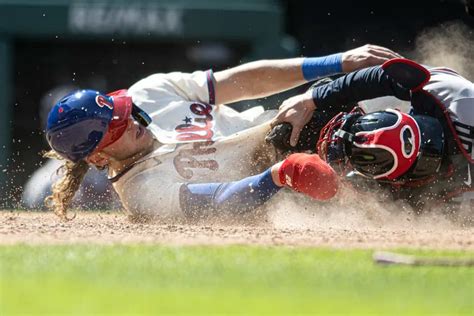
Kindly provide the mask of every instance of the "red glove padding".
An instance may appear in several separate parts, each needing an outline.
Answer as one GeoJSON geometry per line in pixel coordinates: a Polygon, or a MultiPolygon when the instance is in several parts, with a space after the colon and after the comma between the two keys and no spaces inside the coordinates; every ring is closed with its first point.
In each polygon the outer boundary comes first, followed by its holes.
{"type": "Polygon", "coordinates": [[[283,163],[279,169],[279,179],[282,184],[285,184],[296,191],[303,193],[317,200],[326,200],[332,198],[337,192],[339,182],[335,171],[324,161],[316,154],[311,154],[297,153],[289,156],[283,163]]]}

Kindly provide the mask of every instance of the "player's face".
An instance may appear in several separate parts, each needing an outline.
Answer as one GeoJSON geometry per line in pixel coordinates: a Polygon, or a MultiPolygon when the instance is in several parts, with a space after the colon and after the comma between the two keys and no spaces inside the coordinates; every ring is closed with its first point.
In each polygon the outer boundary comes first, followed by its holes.
{"type": "Polygon", "coordinates": [[[153,147],[153,143],[154,139],[151,131],[141,125],[131,118],[129,118],[127,128],[123,135],[116,141],[110,145],[102,149],[102,152],[118,161],[126,160],[134,157],[139,158],[145,155],[151,151],[153,147]]]}

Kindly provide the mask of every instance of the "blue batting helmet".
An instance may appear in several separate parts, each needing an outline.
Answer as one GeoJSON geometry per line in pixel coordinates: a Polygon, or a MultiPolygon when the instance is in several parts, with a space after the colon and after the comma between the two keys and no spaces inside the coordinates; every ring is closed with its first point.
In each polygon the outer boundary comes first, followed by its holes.
{"type": "Polygon", "coordinates": [[[126,90],[121,90],[111,94],[105,95],[93,90],[79,90],[64,97],[52,108],[49,114],[46,130],[46,138],[51,147],[59,154],[63,157],[72,161],[76,162],[86,157],[96,150],[106,147],[120,138],[126,129],[133,105],[131,98],[125,95],[126,90]]]}

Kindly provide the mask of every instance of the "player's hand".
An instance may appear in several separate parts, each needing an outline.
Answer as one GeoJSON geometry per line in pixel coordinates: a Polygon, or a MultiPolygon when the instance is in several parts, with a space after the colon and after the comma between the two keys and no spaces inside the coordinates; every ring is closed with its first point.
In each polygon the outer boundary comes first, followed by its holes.
{"type": "Polygon", "coordinates": [[[272,128],[277,125],[286,122],[292,124],[292,130],[290,138],[290,144],[293,148],[297,144],[299,139],[300,133],[303,128],[310,120],[316,107],[313,101],[312,96],[312,90],[310,89],[305,93],[300,95],[294,96],[284,101],[281,105],[278,113],[271,123],[272,128]]]}
{"type": "Polygon", "coordinates": [[[382,64],[387,61],[394,58],[402,58],[402,56],[398,54],[387,48],[375,45],[368,44],[363,46],[347,51],[342,54],[342,68],[343,72],[351,72],[360,69],[364,68],[378,65],[382,64]]]}

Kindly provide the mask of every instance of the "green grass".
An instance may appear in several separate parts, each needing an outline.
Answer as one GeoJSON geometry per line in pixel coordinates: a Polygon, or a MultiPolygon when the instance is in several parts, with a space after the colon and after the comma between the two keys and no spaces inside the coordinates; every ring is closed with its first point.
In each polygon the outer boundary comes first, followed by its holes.
{"type": "MultiPolygon", "coordinates": [[[[107,314],[111,315],[148,314],[268,314],[375,314],[408,315],[412,314],[447,315],[474,313],[474,268],[411,267],[383,267],[372,264],[371,251],[362,250],[340,251],[325,249],[304,249],[252,247],[248,246],[214,247],[118,246],[20,246],[0,246],[0,315],[19,314],[107,314]]],[[[422,255],[474,256],[472,253],[442,252],[421,252],[422,255]]]]}

